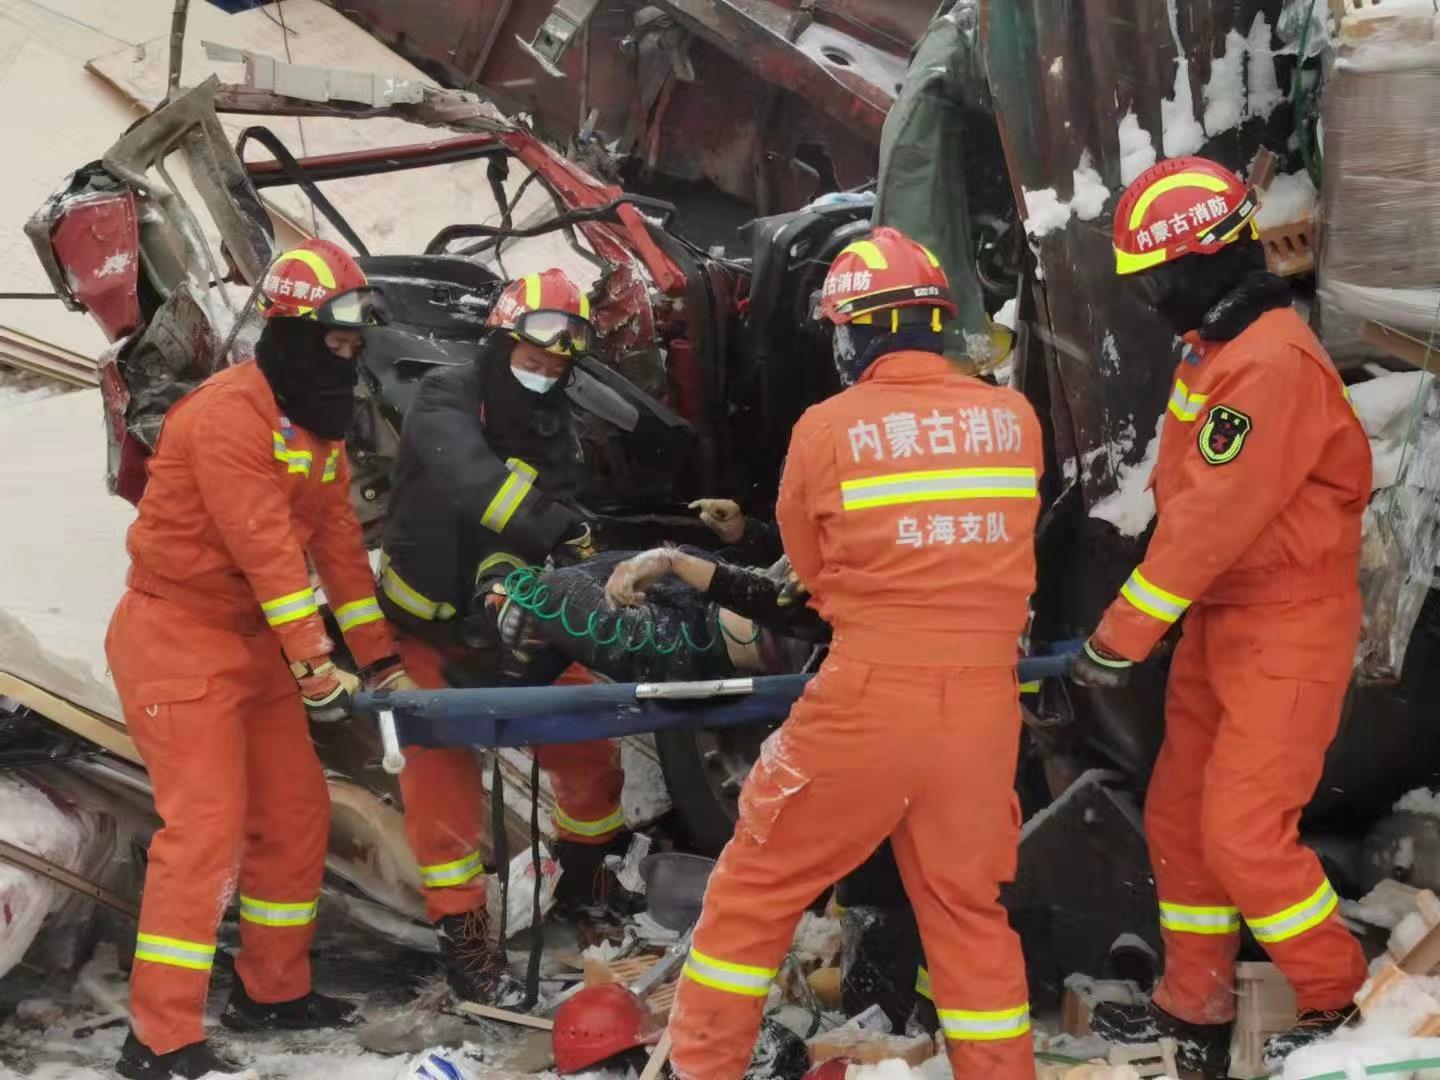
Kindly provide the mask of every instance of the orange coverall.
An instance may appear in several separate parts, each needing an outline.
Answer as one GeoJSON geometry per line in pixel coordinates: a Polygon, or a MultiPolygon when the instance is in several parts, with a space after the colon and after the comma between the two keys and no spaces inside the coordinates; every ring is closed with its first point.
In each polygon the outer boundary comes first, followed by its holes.
{"type": "MultiPolygon", "coordinates": [[[[427,916],[432,921],[485,908],[486,888],[480,846],[490,821],[480,762],[474,751],[457,747],[436,748],[405,745],[406,766],[400,774],[408,842],[418,861],[425,890],[427,916]]],[[[549,777],[556,801],[555,820],[558,838],[585,843],[607,843],[624,824],[621,796],[625,778],[620,762],[620,744],[612,739],[539,746],[531,748],[549,777]]],[[[447,658],[439,648],[401,632],[396,636],[407,673],[424,689],[444,689],[450,685],[442,673],[447,658]]],[[[573,663],[556,681],[556,686],[595,683],[595,675],[573,663]]]]}
{"type": "Polygon", "coordinates": [[[741,793],[739,822],[711,878],[671,1022],[674,1067],[682,1080],[738,1080],[746,1073],[767,992],[804,908],[889,838],[931,963],[934,998],[957,1077],[1024,1080],[1034,1077],[1026,980],[1020,946],[997,896],[1015,871],[1020,811],[1012,788],[1021,724],[1014,664],[1035,577],[1033,538],[1043,457],[1039,425],[1023,396],[961,375],[940,355],[904,350],[877,359],[853,387],[807,411],[793,431],[777,512],[786,551],[834,634],[829,657],[781,729],[769,738],[741,793]]]}
{"type": "Polygon", "coordinates": [[[266,379],[252,360],[218,373],[178,403],[167,417],[127,546],[132,560],[127,590],[111,621],[105,646],[129,730],[145,759],[164,826],[151,841],[131,986],[133,1025],[140,1041],[160,1055],[201,1040],[216,928],[239,881],[242,943],[236,969],[250,997],[259,1002],[291,1001],[311,991],[308,956],[329,830],[329,799],[289,660],[324,658],[332,649],[317,608],[305,555],[312,558],[354,657],[363,666],[395,652],[375,598],[373,576],[349,500],[349,475],[342,441],[322,441],[283,420],[266,379]]]}
{"type": "Polygon", "coordinates": [[[1173,623],[1189,610],[1168,683],[1165,741],[1149,787],[1146,824],[1166,949],[1165,973],[1154,1000],[1169,1013],[1192,1023],[1220,1023],[1234,1018],[1233,969],[1242,917],[1296,991],[1299,1009],[1346,1008],[1367,974],[1361,951],[1336,914],[1337,898],[1316,856],[1298,841],[1298,821],[1321,776],[1325,750],[1336,732],[1359,632],[1358,551],[1371,480],[1370,446],[1325,351],[1297,314],[1288,308],[1267,312],[1230,343],[1205,345],[1197,339],[1175,382],[1153,481],[1159,521],[1145,557],[1105,615],[1094,637],[1105,649],[1141,661],[1173,623]]]}

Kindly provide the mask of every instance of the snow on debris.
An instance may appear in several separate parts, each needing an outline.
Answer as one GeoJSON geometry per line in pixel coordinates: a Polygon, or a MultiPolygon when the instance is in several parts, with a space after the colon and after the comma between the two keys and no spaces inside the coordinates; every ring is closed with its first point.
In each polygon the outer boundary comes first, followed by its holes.
{"type": "Polygon", "coordinates": [[[1068,203],[1060,200],[1054,187],[1033,191],[1022,188],[1026,211],[1025,227],[1028,234],[1037,239],[1046,235],[1055,230],[1064,228],[1070,217],[1070,207],[1068,203]]]}
{"type": "Polygon", "coordinates": [[[1121,157],[1120,174],[1122,183],[1127,185],[1156,162],[1157,156],[1150,133],[1141,127],[1137,115],[1131,110],[1121,119],[1118,130],[1121,157]]]}
{"type": "MultiPolygon", "coordinates": [[[[22,781],[19,777],[0,774],[0,839],[73,869],[84,845],[84,824],[78,815],[65,813],[38,788],[22,781]]],[[[0,978],[20,961],[39,931],[54,902],[59,887],[16,867],[0,863],[0,909],[4,912],[0,926],[0,978]]]]}
{"type": "Polygon", "coordinates": [[[1248,52],[1246,70],[1247,112],[1248,116],[1268,118],[1277,106],[1283,102],[1284,96],[1279,87],[1275,68],[1271,29],[1263,13],[1256,13],[1248,35],[1248,52]]]}
{"type": "Polygon", "coordinates": [[[1033,238],[1037,239],[1066,226],[1072,214],[1082,221],[1092,221],[1101,214],[1111,193],[1094,167],[1093,159],[1088,150],[1082,150],[1078,164],[1072,174],[1072,197],[1068,202],[1060,199],[1054,188],[1023,191],[1026,208],[1025,230],[1033,238]]]}
{"type": "Polygon", "coordinates": [[[1372,458],[1372,488],[1378,490],[1390,487],[1395,483],[1404,454],[1412,409],[1419,397],[1423,396],[1432,376],[1425,372],[1408,371],[1389,373],[1349,387],[1350,399],[1371,442],[1372,458]]]}
{"type": "Polygon", "coordinates": [[[1101,214],[1110,194],[1109,190],[1094,167],[1092,157],[1086,149],[1082,152],[1079,164],[1073,173],[1073,193],[1070,207],[1076,217],[1083,221],[1093,220],[1101,214]]]}
{"type": "Polygon", "coordinates": [[[1089,512],[1090,517],[1110,522],[1124,536],[1135,537],[1143,533],[1155,516],[1155,500],[1149,482],[1158,458],[1164,419],[1163,413],[1157,421],[1154,435],[1148,444],[1144,457],[1137,463],[1119,465],[1117,490],[1094,505],[1089,512]]]}
{"type": "Polygon", "coordinates": [[[1318,193],[1308,172],[1302,170],[1295,173],[1277,175],[1266,190],[1259,193],[1259,205],[1255,218],[1256,227],[1263,228],[1302,220],[1314,212],[1318,193]]]}
{"type": "Polygon", "coordinates": [[[1163,130],[1162,143],[1166,158],[1196,153],[1206,140],[1205,128],[1195,119],[1195,111],[1189,76],[1189,60],[1181,58],[1177,63],[1173,97],[1161,100],[1162,126],[1163,130]]]}
{"type": "Polygon", "coordinates": [[[1395,803],[1393,809],[1398,812],[1408,812],[1440,818],[1440,791],[1422,787],[1408,792],[1395,803]]]}
{"type": "Polygon", "coordinates": [[[1205,131],[1211,136],[1238,127],[1245,114],[1244,67],[1248,45],[1247,40],[1233,29],[1226,36],[1224,54],[1212,62],[1210,79],[1202,90],[1206,105],[1203,120],[1205,131]]]}

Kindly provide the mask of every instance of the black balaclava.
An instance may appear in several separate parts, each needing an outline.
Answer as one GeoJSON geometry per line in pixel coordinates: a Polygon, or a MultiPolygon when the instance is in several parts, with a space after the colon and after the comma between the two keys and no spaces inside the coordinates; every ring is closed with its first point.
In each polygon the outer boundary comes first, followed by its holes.
{"type": "Polygon", "coordinates": [[[338,440],[344,438],[354,416],[354,391],[358,378],[358,361],[339,356],[327,347],[324,340],[328,328],[315,320],[283,317],[267,321],[256,345],[257,363],[267,380],[283,413],[292,423],[322,439],[338,440]]]}
{"type": "Polygon", "coordinates": [[[537,393],[521,385],[511,371],[510,356],[517,342],[504,331],[491,334],[483,344],[476,360],[480,372],[481,394],[485,408],[485,424],[494,446],[505,454],[542,460],[553,447],[556,436],[565,428],[570,418],[569,402],[565,389],[571,378],[563,377],[546,393],[537,393]]]}
{"type": "Polygon", "coordinates": [[[835,327],[833,347],[836,367],[844,386],[854,385],[870,365],[882,356],[895,352],[909,350],[942,353],[944,345],[943,335],[925,325],[913,324],[894,331],[880,324],[866,325],[853,323],[835,327]]]}
{"type": "Polygon", "coordinates": [[[1205,329],[1208,316],[1225,302],[1228,307],[1231,294],[1243,289],[1258,290],[1267,296],[1271,307],[1284,305],[1273,302],[1282,293],[1274,287],[1277,281],[1283,290],[1284,304],[1289,302],[1288,286],[1267,272],[1263,246],[1252,237],[1245,237],[1210,255],[1190,254],[1143,272],[1137,279],[1150,304],[1178,335],[1201,329],[1203,337],[1227,341],[1267,309],[1251,310],[1249,305],[1235,305],[1234,316],[1249,316],[1237,327],[1235,317],[1220,320],[1213,328],[1221,333],[1214,336],[1205,329]]]}

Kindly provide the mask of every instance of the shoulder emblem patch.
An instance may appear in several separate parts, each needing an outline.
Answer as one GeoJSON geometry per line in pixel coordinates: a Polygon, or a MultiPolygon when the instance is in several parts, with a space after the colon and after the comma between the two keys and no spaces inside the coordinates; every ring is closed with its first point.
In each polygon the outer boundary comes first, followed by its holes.
{"type": "Polygon", "coordinates": [[[1198,437],[1198,446],[1204,460],[1211,465],[1223,465],[1235,459],[1240,453],[1253,426],[1251,419],[1245,414],[1231,407],[1222,404],[1212,407],[1198,437]]]}

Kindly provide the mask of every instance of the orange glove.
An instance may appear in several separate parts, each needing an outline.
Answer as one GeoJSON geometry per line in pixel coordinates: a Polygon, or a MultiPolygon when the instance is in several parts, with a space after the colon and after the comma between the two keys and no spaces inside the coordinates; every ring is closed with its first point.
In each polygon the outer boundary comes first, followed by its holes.
{"type": "Polygon", "coordinates": [[[290,669],[300,689],[303,704],[313,722],[331,722],[346,719],[350,715],[353,696],[361,687],[360,679],[355,675],[336,666],[328,656],[292,662],[290,669]]]}

